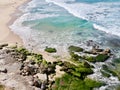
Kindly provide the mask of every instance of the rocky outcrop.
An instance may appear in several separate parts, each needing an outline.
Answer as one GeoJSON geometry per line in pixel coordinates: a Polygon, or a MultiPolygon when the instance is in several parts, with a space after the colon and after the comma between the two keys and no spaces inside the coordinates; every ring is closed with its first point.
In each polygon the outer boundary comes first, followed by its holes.
{"type": "Polygon", "coordinates": [[[16,48],[5,47],[8,45],[4,44],[6,45],[1,45],[0,56],[0,83],[6,86],[14,87],[15,89],[16,90],[46,90],[50,81],[49,80],[48,75],[55,73],[55,65],[51,63],[49,63],[44,60],[43,61],[42,55],[38,54],[31,53],[29,52],[25,49],[19,48],[21,49],[14,47],[16,48]],[[32,58],[27,58],[30,57],[32,58]],[[4,47],[6,48],[3,48],[4,47]]]}

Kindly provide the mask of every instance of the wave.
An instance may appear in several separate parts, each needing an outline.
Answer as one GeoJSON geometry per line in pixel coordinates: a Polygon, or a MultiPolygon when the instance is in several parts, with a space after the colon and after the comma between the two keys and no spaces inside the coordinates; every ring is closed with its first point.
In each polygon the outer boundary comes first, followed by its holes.
{"type": "Polygon", "coordinates": [[[100,2],[89,4],[91,3],[76,3],[75,0],[61,0],[63,1],[59,0],[46,0],[46,2],[50,3],[54,3],[54,4],[64,8],[65,9],[71,14],[79,18],[80,18],[90,21],[94,23],[93,26],[94,27],[99,30],[105,31],[105,32],[119,36],[120,36],[120,19],[119,21],[120,15],[119,17],[120,13],[119,11],[120,11],[119,5],[120,7],[120,3],[119,1],[117,2],[100,2]],[[71,3],[67,3],[70,1],[71,1],[71,3]],[[99,25],[101,26],[98,26],[99,25]]]}
{"type": "Polygon", "coordinates": [[[120,31],[119,30],[115,30],[116,28],[113,30],[111,30],[102,26],[95,24],[93,24],[93,26],[95,29],[103,31],[110,34],[120,36],[120,31]]]}

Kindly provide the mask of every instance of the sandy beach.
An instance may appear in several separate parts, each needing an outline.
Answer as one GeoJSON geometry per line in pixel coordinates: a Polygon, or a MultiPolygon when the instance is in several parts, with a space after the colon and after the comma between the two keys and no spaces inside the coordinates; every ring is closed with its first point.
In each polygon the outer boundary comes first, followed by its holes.
{"type": "Polygon", "coordinates": [[[9,44],[13,43],[17,43],[22,44],[22,40],[20,39],[18,35],[17,35],[13,32],[10,30],[8,26],[11,24],[12,24],[12,23],[15,19],[15,18],[12,14],[16,12],[18,7],[28,1],[29,0],[0,0],[0,43],[9,43],[9,44]]]}

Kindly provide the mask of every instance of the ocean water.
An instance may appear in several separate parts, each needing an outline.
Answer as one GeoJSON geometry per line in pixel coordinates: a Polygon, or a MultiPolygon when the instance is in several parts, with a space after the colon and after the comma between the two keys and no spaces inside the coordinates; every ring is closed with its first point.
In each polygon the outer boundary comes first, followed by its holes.
{"type": "Polygon", "coordinates": [[[93,40],[102,45],[100,46],[110,47],[115,50],[119,50],[120,42],[120,0],[33,0],[27,4],[19,8],[25,13],[15,21],[10,27],[13,31],[19,35],[23,40],[25,45],[29,47],[31,46],[36,48],[37,50],[45,48],[47,46],[58,48],[63,48],[64,52],[68,46],[71,45],[80,45],[81,42],[84,42],[88,40],[93,40]]]}
{"type": "MultiPolygon", "coordinates": [[[[92,40],[99,44],[102,48],[111,48],[112,51],[116,53],[117,57],[118,56],[120,55],[120,6],[120,0],[32,0],[32,1],[25,5],[20,7],[19,9],[23,12],[23,15],[18,18],[10,27],[12,31],[19,35],[23,40],[24,41],[24,45],[28,48],[32,48],[36,50],[44,50],[45,46],[54,47],[62,51],[62,52],[66,52],[69,45],[75,45],[80,46],[84,43],[89,40],[92,40]]],[[[98,63],[95,67],[95,74],[89,77],[95,78],[98,80],[105,81],[108,85],[109,86],[102,87],[98,90],[107,90],[106,87],[109,90],[114,90],[114,86],[120,83],[117,77],[104,78],[104,77],[100,75],[100,69],[102,65],[101,63],[98,63]]],[[[103,64],[107,64],[108,62],[103,63],[103,64]]]]}

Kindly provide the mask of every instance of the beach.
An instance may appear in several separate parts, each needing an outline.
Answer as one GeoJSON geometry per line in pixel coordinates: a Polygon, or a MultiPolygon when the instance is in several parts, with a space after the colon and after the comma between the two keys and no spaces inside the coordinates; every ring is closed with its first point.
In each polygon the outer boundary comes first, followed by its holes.
{"type": "Polygon", "coordinates": [[[102,0],[1,0],[0,3],[0,65],[0,90],[70,90],[68,89],[75,90],[120,90],[120,43],[120,22],[119,18],[120,12],[120,0],[106,0],[108,1],[102,0]]]}
{"type": "Polygon", "coordinates": [[[20,39],[18,35],[15,34],[10,30],[9,25],[10,25],[14,22],[15,18],[14,13],[17,12],[17,8],[21,5],[28,1],[29,0],[1,0],[0,3],[0,14],[1,12],[0,17],[0,43],[10,43],[8,44],[15,43],[22,44],[22,40],[20,39]]]}

